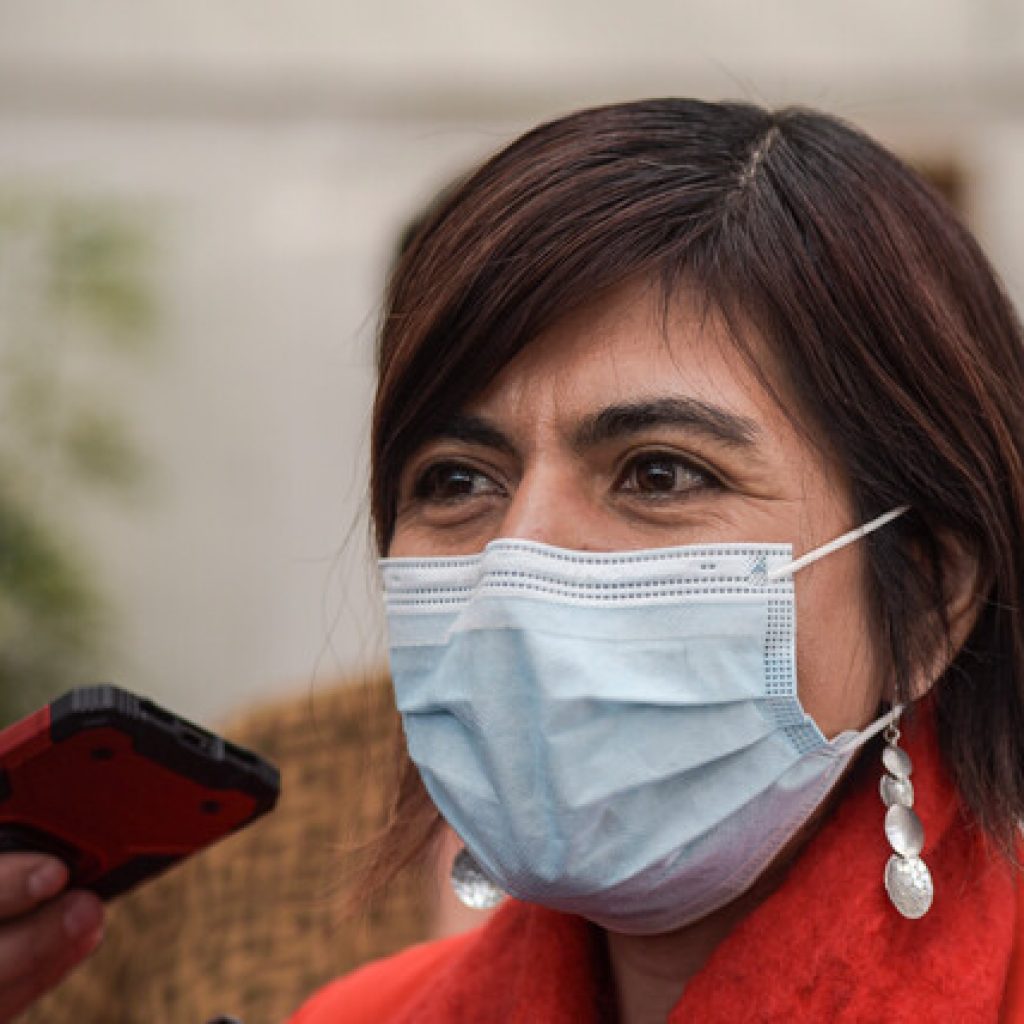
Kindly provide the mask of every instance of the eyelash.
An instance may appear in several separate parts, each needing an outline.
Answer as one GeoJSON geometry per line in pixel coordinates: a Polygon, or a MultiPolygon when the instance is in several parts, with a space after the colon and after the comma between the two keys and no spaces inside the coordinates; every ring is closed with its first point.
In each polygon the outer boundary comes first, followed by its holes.
{"type": "Polygon", "coordinates": [[[631,454],[626,460],[616,479],[616,487],[644,496],[644,500],[681,500],[695,490],[719,486],[719,482],[713,474],[694,460],[686,458],[675,452],[649,450],[631,454]],[[698,482],[678,490],[656,491],[642,491],[638,488],[623,488],[623,482],[627,476],[635,474],[645,463],[649,466],[658,463],[670,465],[674,472],[680,470],[698,482]]]}
{"type": "MultiPolygon", "coordinates": [[[[674,452],[651,450],[631,454],[619,469],[615,479],[615,489],[639,496],[641,500],[665,501],[683,499],[694,490],[720,487],[721,483],[711,472],[701,465],[674,452]],[[681,470],[699,482],[676,490],[641,490],[639,486],[626,487],[625,482],[628,477],[637,473],[646,464],[660,463],[672,465],[673,473],[681,470]]],[[[426,466],[415,478],[411,495],[418,503],[450,505],[478,497],[504,493],[503,485],[495,481],[489,473],[468,463],[455,460],[442,460],[426,466]],[[470,481],[471,491],[439,497],[431,485],[432,478],[438,487],[446,481],[436,479],[446,471],[461,474],[470,481]],[[483,491],[473,492],[473,480],[490,480],[491,487],[483,491]]]]}
{"type": "Polygon", "coordinates": [[[500,485],[495,483],[488,473],[467,463],[454,460],[442,460],[426,466],[416,477],[413,485],[412,496],[417,502],[441,504],[450,504],[476,496],[471,492],[467,494],[458,494],[442,498],[432,496],[430,492],[431,477],[439,475],[444,471],[457,472],[473,478],[489,480],[496,489],[501,489],[500,485]]]}

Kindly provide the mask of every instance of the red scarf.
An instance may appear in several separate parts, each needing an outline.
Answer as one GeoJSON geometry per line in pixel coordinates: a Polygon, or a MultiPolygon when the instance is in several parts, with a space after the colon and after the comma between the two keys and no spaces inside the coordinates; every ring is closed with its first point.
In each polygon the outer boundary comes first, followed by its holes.
{"type": "MultiPolygon", "coordinates": [[[[1015,885],[1011,869],[962,818],[952,785],[941,768],[932,729],[920,721],[905,730],[903,744],[913,758],[916,807],[926,829],[926,845],[922,855],[932,872],[936,896],[930,912],[917,922],[905,919],[890,905],[881,881],[890,850],[883,832],[884,808],[877,793],[881,767],[871,751],[862,757],[844,799],[797,859],[781,885],[732,931],[690,983],[670,1015],[668,1024],[734,1022],[885,1022],[889,1024],[996,1022],[1003,1004],[1016,924],[1015,885]]],[[[427,983],[394,1019],[405,1024],[591,1024],[614,1018],[600,933],[581,919],[511,900],[482,930],[452,945],[453,952],[432,969],[427,983]]]]}

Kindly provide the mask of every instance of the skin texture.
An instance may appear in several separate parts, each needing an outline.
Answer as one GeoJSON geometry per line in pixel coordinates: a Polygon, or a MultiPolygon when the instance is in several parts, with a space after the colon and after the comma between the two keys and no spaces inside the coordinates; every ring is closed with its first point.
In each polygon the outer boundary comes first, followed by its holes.
{"type": "Polygon", "coordinates": [[[56,859],[33,854],[5,854],[0,859],[0,1022],[11,1021],[35,1000],[55,985],[76,965],[98,946],[102,937],[103,908],[99,900],[89,892],[64,892],[68,879],[67,869],[56,859]]]}
{"type": "MultiPolygon", "coordinates": [[[[579,550],[624,550],[721,541],[789,542],[797,556],[853,528],[843,472],[767,394],[714,317],[699,321],[681,297],[666,322],[652,288],[632,283],[559,322],[530,344],[467,409],[448,435],[429,440],[403,470],[396,528],[390,556],[439,556],[477,552],[496,537],[524,538],[579,550]],[[646,406],[647,417],[607,415],[608,408],[646,406]],[[688,423],[661,414],[686,402],[688,423]],[[722,423],[734,429],[738,417],[744,436],[722,437],[722,423]]],[[[884,683],[868,634],[861,545],[853,545],[796,573],[798,679],[801,702],[827,737],[866,726],[876,715],[884,683]]],[[[607,945],[623,1023],[663,1020],[686,984],[733,925],[771,890],[773,878],[802,843],[794,842],[748,894],[704,920],[672,933],[642,937],[608,933],[607,945]]]]}

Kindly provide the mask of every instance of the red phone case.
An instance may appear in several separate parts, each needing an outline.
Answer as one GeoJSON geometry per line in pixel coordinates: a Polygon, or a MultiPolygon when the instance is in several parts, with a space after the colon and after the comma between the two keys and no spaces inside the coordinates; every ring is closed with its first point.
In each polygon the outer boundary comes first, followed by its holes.
{"type": "Polygon", "coordinates": [[[150,701],[114,686],[105,685],[76,689],[0,732],[0,851],[30,850],[54,853],[69,865],[73,886],[89,888],[104,898],[114,897],[274,808],[279,792],[279,773],[269,762],[169,712],[150,701]]]}

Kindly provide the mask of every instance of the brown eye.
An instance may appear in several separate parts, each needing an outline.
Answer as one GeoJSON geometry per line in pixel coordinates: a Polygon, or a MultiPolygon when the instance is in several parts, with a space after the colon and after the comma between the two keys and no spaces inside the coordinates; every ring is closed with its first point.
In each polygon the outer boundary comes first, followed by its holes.
{"type": "Polygon", "coordinates": [[[623,490],[645,495],[662,495],[671,496],[685,493],[707,485],[710,479],[706,473],[675,456],[667,454],[651,454],[638,457],[631,461],[621,479],[620,486],[623,490]]]}
{"type": "Polygon", "coordinates": [[[416,498],[423,501],[450,502],[478,495],[500,493],[500,488],[487,475],[466,465],[454,463],[438,463],[427,468],[416,481],[414,492],[416,498]]]}

